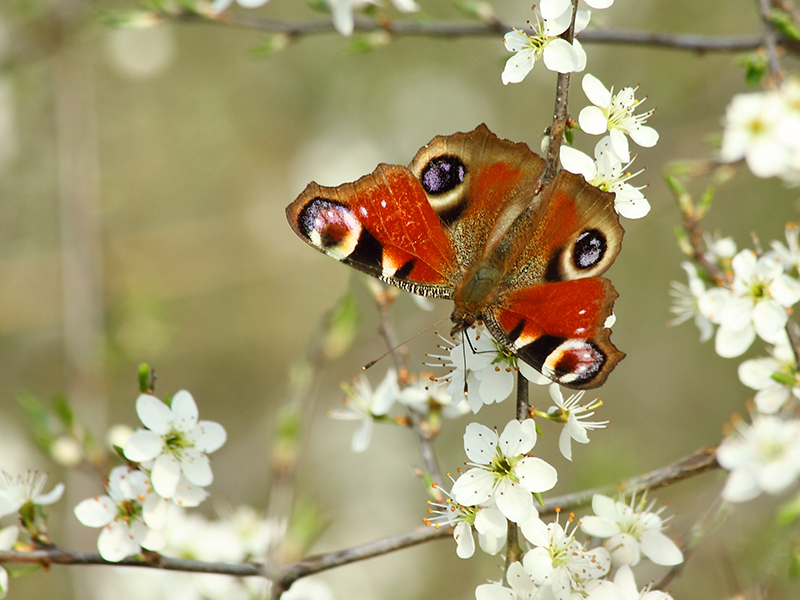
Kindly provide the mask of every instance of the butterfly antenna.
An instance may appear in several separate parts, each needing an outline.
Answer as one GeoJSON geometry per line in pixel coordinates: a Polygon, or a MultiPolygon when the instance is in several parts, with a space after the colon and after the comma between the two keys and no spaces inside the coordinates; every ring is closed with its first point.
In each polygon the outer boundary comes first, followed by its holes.
{"type": "Polygon", "coordinates": [[[367,370],[385,358],[398,350],[409,342],[439,325],[449,317],[445,317],[418,332],[390,349],[375,359],[362,366],[362,370],[367,370]]]}

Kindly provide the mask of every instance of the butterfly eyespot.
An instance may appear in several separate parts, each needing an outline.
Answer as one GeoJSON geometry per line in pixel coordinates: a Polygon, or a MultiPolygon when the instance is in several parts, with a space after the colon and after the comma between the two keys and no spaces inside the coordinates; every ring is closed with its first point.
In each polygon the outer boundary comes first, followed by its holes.
{"type": "Polygon", "coordinates": [[[556,347],[546,358],[543,365],[543,372],[562,385],[582,385],[592,380],[601,370],[606,361],[606,355],[593,343],[587,340],[577,339],[567,339],[556,347]]]}
{"type": "Polygon", "coordinates": [[[341,260],[347,257],[356,249],[363,228],[351,210],[342,204],[332,200],[318,197],[308,202],[302,209],[298,216],[298,223],[301,233],[315,246],[334,258],[341,260]]]}
{"type": "Polygon", "coordinates": [[[582,232],[577,239],[574,246],[572,259],[575,267],[580,270],[585,270],[593,267],[599,263],[603,258],[607,249],[607,244],[605,236],[598,230],[593,229],[582,232]]]}
{"type": "Polygon", "coordinates": [[[423,169],[420,178],[421,183],[423,187],[428,194],[435,195],[444,194],[454,189],[464,181],[466,174],[466,168],[464,164],[458,157],[451,155],[443,155],[429,161],[423,169]]]}

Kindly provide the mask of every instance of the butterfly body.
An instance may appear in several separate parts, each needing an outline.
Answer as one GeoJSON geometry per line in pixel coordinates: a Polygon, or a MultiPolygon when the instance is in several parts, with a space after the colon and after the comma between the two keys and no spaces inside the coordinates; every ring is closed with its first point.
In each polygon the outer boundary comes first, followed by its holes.
{"type": "Polygon", "coordinates": [[[598,276],[610,266],[620,249],[623,231],[613,207],[613,196],[590,185],[580,176],[561,170],[550,184],[542,186],[545,161],[522,144],[500,139],[482,125],[470,132],[437,137],[421,149],[408,168],[383,164],[356,182],[328,188],[312,183],[287,209],[287,218],[297,234],[316,249],[388,283],[419,295],[453,300],[455,306],[451,317],[454,335],[482,321],[502,346],[561,385],[579,388],[600,386],[623,355],[609,340],[610,330],[604,326],[617,295],[609,280],[598,276]]]}

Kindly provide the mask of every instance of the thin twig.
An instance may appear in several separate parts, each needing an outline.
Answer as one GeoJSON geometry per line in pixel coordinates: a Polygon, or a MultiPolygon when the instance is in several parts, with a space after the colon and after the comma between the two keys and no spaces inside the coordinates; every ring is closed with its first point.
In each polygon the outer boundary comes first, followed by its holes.
{"type": "Polygon", "coordinates": [[[767,62],[769,70],[770,82],[777,87],[785,77],[778,56],[778,34],[772,22],[771,13],[772,8],[770,0],[757,0],[758,7],[763,33],[763,42],[767,57],[767,62]]]}
{"type": "MultiPolygon", "coordinates": [[[[618,44],[654,47],[702,53],[719,52],[739,52],[757,49],[765,43],[761,36],[713,36],[609,30],[582,31],[579,36],[582,43],[618,44]]],[[[330,19],[319,19],[300,21],[289,21],[264,17],[245,11],[228,11],[215,15],[181,11],[156,13],[157,17],[167,20],[235,26],[257,30],[266,33],[281,34],[296,38],[311,35],[337,33],[330,19]]],[[[394,36],[421,36],[454,39],[464,37],[493,36],[506,33],[512,29],[511,25],[498,20],[488,22],[414,21],[376,21],[360,18],[355,20],[354,32],[361,33],[384,31],[394,36]]],[[[779,44],[793,49],[792,41],[778,37],[779,44]]]]}

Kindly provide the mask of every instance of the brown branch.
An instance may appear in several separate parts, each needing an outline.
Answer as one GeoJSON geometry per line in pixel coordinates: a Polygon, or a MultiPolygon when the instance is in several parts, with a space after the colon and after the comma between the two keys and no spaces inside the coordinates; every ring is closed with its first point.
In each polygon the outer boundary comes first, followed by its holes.
{"type": "MultiPolygon", "coordinates": [[[[762,36],[711,36],[684,34],[638,32],[607,30],[583,31],[579,36],[582,43],[618,44],[654,47],[703,53],[718,52],[738,52],[757,49],[765,43],[762,36]]],[[[155,13],[159,19],[236,26],[260,31],[266,33],[281,34],[296,38],[311,35],[336,33],[330,18],[299,21],[289,21],[264,17],[245,11],[229,11],[214,15],[181,11],[165,12],[155,13]]],[[[355,20],[355,32],[362,33],[384,31],[395,36],[424,36],[451,39],[466,37],[495,36],[504,34],[512,29],[512,25],[496,20],[488,22],[410,21],[376,21],[360,18],[355,20]]],[[[776,40],[782,46],[794,48],[794,42],[780,37],[776,40]]]]}
{"type": "Polygon", "coordinates": [[[771,84],[777,87],[785,77],[778,56],[778,34],[772,21],[771,12],[772,8],[770,0],[756,0],[763,32],[763,41],[766,54],[769,71],[769,77],[771,84]]]}
{"type": "Polygon", "coordinates": [[[665,487],[711,470],[721,468],[716,459],[716,446],[699,449],[694,453],[669,464],[644,474],[610,486],[586,490],[574,493],[546,499],[542,514],[555,514],[557,507],[563,511],[570,510],[590,504],[593,496],[597,494],[612,495],[622,493],[627,496],[644,491],[665,487]]]}

